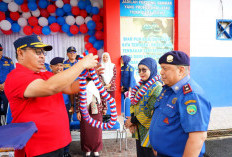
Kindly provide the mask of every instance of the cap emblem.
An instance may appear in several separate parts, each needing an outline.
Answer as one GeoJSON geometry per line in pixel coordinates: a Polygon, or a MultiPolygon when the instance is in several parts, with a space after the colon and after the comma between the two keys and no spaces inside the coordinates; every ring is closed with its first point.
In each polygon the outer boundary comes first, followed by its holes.
{"type": "Polygon", "coordinates": [[[167,57],[167,61],[168,63],[173,62],[173,58],[175,58],[171,55],[168,55],[167,57]]]}
{"type": "Polygon", "coordinates": [[[37,36],[38,39],[41,43],[42,41],[42,40],[40,36],[37,36]]]}

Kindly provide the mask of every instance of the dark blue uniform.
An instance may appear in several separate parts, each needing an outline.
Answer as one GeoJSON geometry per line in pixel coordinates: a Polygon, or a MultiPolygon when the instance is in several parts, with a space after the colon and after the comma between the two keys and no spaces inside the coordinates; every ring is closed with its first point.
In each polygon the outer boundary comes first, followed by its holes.
{"type": "MultiPolygon", "coordinates": [[[[5,81],[8,74],[14,69],[14,65],[11,59],[7,57],[3,56],[2,57],[0,60],[0,84],[3,84],[5,81]]],[[[2,115],[6,115],[7,111],[8,103],[8,101],[5,95],[4,91],[0,91],[0,107],[1,105],[0,112],[1,110],[0,114],[2,115]]]]}
{"type": "MultiPolygon", "coordinates": [[[[150,131],[149,136],[151,145],[159,154],[164,156],[179,157],[183,155],[186,143],[190,132],[203,131],[207,131],[209,121],[210,117],[211,105],[204,97],[202,89],[195,82],[191,80],[189,76],[187,76],[174,85],[172,87],[164,86],[163,89],[154,106],[155,108],[150,127],[150,131]]],[[[203,156],[205,149],[204,145],[199,156],[203,156]]]]}
{"type": "Polygon", "coordinates": [[[64,70],[68,69],[69,68],[78,62],[76,59],[72,64],[69,60],[65,60],[67,61],[64,61],[64,70]]]}
{"type": "Polygon", "coordinates": [[[135,87],[136,83],[134,76],[134,68],[130,65],[128,64],[127,66],[123,66],[121,69],[121,86],[123,86],[127,92],[128,91],[130,87],[131,89],[135,87]]]}

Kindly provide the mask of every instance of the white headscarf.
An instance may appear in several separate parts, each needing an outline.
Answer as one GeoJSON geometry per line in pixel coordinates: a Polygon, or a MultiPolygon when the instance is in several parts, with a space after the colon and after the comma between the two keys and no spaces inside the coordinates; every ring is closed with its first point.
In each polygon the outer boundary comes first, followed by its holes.
{"type": "Polygon", "coordinates": [[[100,93],[99,92],[93,81],[91,81],[93,80],[89,81],[86,88],[87,92],[87,105],[89,105],[92,101],[93,94],[95,97],[96,97],[99,104],[101,103],[100,93]]]}
{"type": "Polygon", "coordinates": [[[109,84],[112,79],[113,75],[114,75],[113,71],[115,64],[112,63],[111,60],[110,56],[108,52],[104,52],[102,55],[101,60],[101,62],[100,62],[102,66],[105,70],[104,69],[104,74],[101,74],[105,83],[105,84],[109,84]],[[106,62],[103,61],[103,57],[104,55],[108,55],[108,61],[106,62]]]}

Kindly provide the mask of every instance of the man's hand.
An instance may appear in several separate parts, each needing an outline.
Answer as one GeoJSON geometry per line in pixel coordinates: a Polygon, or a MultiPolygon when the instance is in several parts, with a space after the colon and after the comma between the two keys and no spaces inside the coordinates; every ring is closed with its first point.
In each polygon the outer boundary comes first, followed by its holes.
{"type": "Polygon", "coordinates": [[[129,129],[132,134],[135,133],[136,129],[137,131],[137,126],[133,124],[133,125],[130,126],[129,129]]]}
{"type": "Polygon", "coordinates": [[[100,66],[102,65],[100,64],[98,64],[95,68],[96,72],[98,76],[104,73],[104,68],[100,66]]]}
{"type": "Polygon", "coordinates": [[[152,147],[153,153],[156,157],[157,155],[157,151],[155,151],[152,147]]]}
{"type": "Polygon", "coordinates": [[[134,124],[132,123],[131,122],[131,117],[126,117],[128,118],[125,123],[125,127],[128,128],[134,124]]]}
{"type": "Polygon", "coordinates": [[[69,113],[72,114],[74,113],[74,106],[71,106],[69,110],[69,113]]]}
{"type": "Polygon", "coordinates": [[[98,56],[96,55],[92,56],[94,55],[91,53],[89,54],[79,61],[79,63],[80,61],[82,66],[83,64],[84,69],[90,69],[96,67],[98,62],[97,60],[98,56]]]}
{"type": "Polygon", "coordinates": [[[81,120],[81,113],[79,111],[77,114],[77,118],[80,122],[81,120]]]}
{"type": "Polygon", "coordinates": [[[122,85],[121,87],[121,92],[123,92],[124,91],[124,87],[122,85]]]}
{"type": "Polygon", "coordinates": [[[105,114],[106,116],[107,110],[103,110],[102,113],[104,116],[105,114]]]}

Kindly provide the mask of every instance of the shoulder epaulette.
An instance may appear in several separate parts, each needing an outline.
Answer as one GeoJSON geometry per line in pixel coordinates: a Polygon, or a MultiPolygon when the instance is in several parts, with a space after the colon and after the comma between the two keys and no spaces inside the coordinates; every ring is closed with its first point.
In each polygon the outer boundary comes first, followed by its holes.
{"type": "Polygon", "coordinates": [[[190,84],[186,84],[188,85],[184,85],[183,88],[183,93],[186,94],[192,92],[192,90],[190,84]]]}

